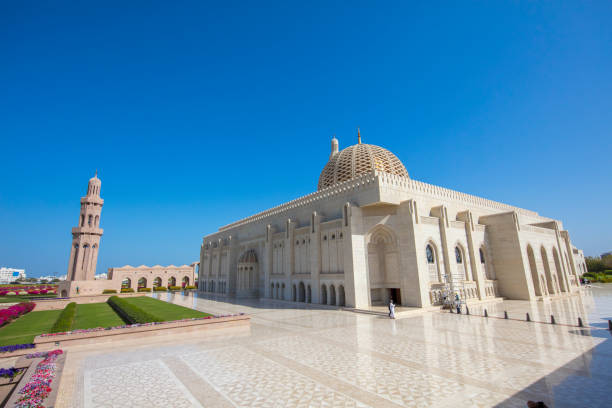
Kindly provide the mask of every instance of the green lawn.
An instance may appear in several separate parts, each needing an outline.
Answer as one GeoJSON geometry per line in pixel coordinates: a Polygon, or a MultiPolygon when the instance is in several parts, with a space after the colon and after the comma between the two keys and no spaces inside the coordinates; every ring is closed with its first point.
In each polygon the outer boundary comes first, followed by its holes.
{"type": "MultiPolygon", "coordinates": [[[[15,344],[32,343],[35,336],[44,333],[49,333],[62,310],[52,310],[50,311],[34,311],[18,318],[0,329],[0,346],[15,344]]],[[[125,324],[124,322],[107,303],[95,303],[91,304],[78,304],[72,330],[90,328],[119,326],[125,324]]],[[[201,312],[145,296],[125,298],[127,302],[132,303],[154,315],[168,321],[196,317],[204,317],[210,315],[201,312]]]]}
{"type": "MultiPolygon", "coordinates": [[[[33,298],[53,298],[57,297],[57,294],[45,294],[41,295],[20,295],[4,296],[0,296],[0,303],[17,303],[25,301],[28,301],[33,298]]],[[[36,301],[35,299],[34,302],[36,301]]]]}
{"type": "Polygon", "coordinates": [[[195,310],[145,296],[125,298],[124,299],[128,302],[133,304],[150,313],[167,321],[184,319],[187,318],[211,316],[209,314],[201,312],[195,310]]]}
{"type": "Polygon", "coordinates": [[[107,303],[93,303],[91,304],[78,304],[72,330],[93,328],[98,327],[110,327],[123,325],[125,323],[107,303]]]}
{"type": "Polygon", "coordinates": [[[10,345],[15,344],[32,343],[35,336],[40,334],[49,332],[62,310],[51,310],[49,311],[34,311],[20,317],[8,324],[0,328],[0,346],[10,345]]]}

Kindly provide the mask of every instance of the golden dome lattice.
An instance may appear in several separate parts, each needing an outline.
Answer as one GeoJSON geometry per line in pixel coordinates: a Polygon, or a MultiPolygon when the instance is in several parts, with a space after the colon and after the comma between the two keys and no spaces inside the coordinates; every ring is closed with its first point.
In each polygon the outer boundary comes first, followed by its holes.
{"type": "Polygon", "coordinates": [[[363,174],[376,170],[404,177],[409,177],[407,170],[402,163],[393,153],[379,146],[359,143],[348,147],[339,152],[332,155],[326,165],[321,172],[318,184],[318,190],[322,190],[335,184],[350,180],[363,174]]]}

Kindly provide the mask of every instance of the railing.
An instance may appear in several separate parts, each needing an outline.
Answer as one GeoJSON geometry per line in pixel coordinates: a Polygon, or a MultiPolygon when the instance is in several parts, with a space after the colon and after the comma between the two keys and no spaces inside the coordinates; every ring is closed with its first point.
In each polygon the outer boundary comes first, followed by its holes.
{"type": "Polygon", "coordinates": [[[487,298],[494,297],[498,297],[498,284],[497,280],[485,280],[485,286],[484,284],[485,291],[485,295],[487,298]]]}
{"type": "Polygon", "coordinates": [[[463,288],[459,291],[461,298],[461,299],[465,300],[472,299],[476,299],[478,298],[478,294],[476,282],[472,281],[464,281],[463,284],[463,288]]]}

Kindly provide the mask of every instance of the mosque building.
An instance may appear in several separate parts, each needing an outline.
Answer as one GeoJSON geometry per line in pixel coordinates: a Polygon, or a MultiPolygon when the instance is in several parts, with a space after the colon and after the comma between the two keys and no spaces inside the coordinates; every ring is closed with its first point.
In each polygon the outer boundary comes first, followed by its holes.
{"type": "Polygon", "coordinates": [[[426,307],[441,304],[444,296],[458,294],[467,302],[487,301],[497,298],[534,300],[569,294],[578,291],[580,274],[587,272],[582,251],[575,248],[561,222],[531,211],[411,179],[403,163],[391,152],[381,147],[362,143],[360,134],[357,143],[340,151],[337,138],[332,138],[330,159],[321,171],[317,191],[222,227],[218,231],[203,238],[200,255],[199,291],[240,297],[271,298],[289,301],[362,308],[383,304],[392,299],[403,306],[426,307]]]}

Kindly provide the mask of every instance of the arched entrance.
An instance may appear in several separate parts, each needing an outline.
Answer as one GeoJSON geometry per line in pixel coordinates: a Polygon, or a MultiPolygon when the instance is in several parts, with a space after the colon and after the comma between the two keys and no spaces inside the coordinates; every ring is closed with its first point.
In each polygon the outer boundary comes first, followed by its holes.
{"type": "MultiPolygon", "coordinates": [[[[372,305],[381,304],[387,304],[393,293],[399,293],[400,288],[399,269],[399,257],[397,239],[395,234],[389,227],[382,225],[376,225],[368,235],[367,241],[368,255],[368,274],[370,285],[370,295],[372,305]]],[[[395,300],[400,304],[400,297],[395,300]]]]}
{"type": "Polygon", "coordinates": [[[312,293],[310,283],[307,287],[306,300],[307,303],[312,303],[312,293]]]}
{"type": "Polygon", "coordinates": [[[542,296],[541,282],[537,268],[537,265],[535,259],[534,253],[531,245],[527,245],[527,251],[529,266],[531,274],[534,291],[536,296],[542,296]]]}
{"type": "Polygon", "coordinates": [[[333,283],[330,287],[330,291],[329,302],[330,305],[336,305],[336,291],[334,286],[333,283]]]}
{"type": "Polygon", "coordinates": [[[338,306],[345,306],[345,292],[344,287],[343,285],[339,285],[338,290],[338,306]]]}
{"type": "Polygon", "coordinates": [[[296,286],[294,283],[292,286],[292,301],[295,302],[297,301],[297,291],[296,286]]]}
{"type": "Polygon", "coordinates": [[[64,298],[68,297],[68,294],[66,290],[65,289],[61,291],[61,297],[64,298]]]}
{"type": "Polygon", "coordinates": [[[300,282],[299,285],[299,302],[305,302],[305,287],[303,282],[300,282]]]}
{"type": "Polygon", "coordinates": [[[184,288],[189,285],[189,277],[185,276],[184,278],[183,276],[182,283],[182,287],[184,288]]]}
{"type": "Polygon", "coordinates": [[[126,289],[131,288],[131,279],[129,278],[125,278],[122,280],[121,289],[126,289]]]}
{"type": "Polygon", "coordinates": [[[327,288],[325,284],[321,285],[321,299],[320,303],[325,305],[326,303],[327,305],[327,288]]]}
{"type": "MultiPolygon", "coordinates": [[[[236,295],[240,297],[250,297],[259,295],[259,286],[258,263],[257,256],[255,250],[249,249],[242,253],[238,260],[237,286],[236,295]]],[[[271,290],[270,297],[274,298],[274,289],[271,290]]]]}
{"type": "Polygon", "coordinates": [[[560,261],[557,250],[554,246],[553,248],[553,259],[555,267],[556,273],[556,274],[559,278],[561,289],[564,292],[568,292],[569,290],[566,284],[566,280],[564,275],[563,275],[561,266],[560,261]]]}
{"type": "Polygon", "coordinates": [[[138,280],[138,289],[145,288],[147,287],[147,279],[143,277],[138,280]]]}
{"type": "Polygon", "coordinates": [[[170,277],[168,280],[168,287],[172,286],[176,286],[176,278],[174,277],[170,277]]]}
{"type": "Polygon", "coordinates": [[[156,277],[153,282],[153,286],[154,288],[156,287],[160,287],[162,284],[162,279],[160,277],[156,277]]]}
{"type": "Polygon", "coordinates": [[[547,283],[548,294],[549,293],[553,294],[558,292],[558,290],[555,286],[555,280],[551,273],[550,266],[546,250],[542,245],[541,250],[541,256],[544,267],[545,275],[547,283]]]}

